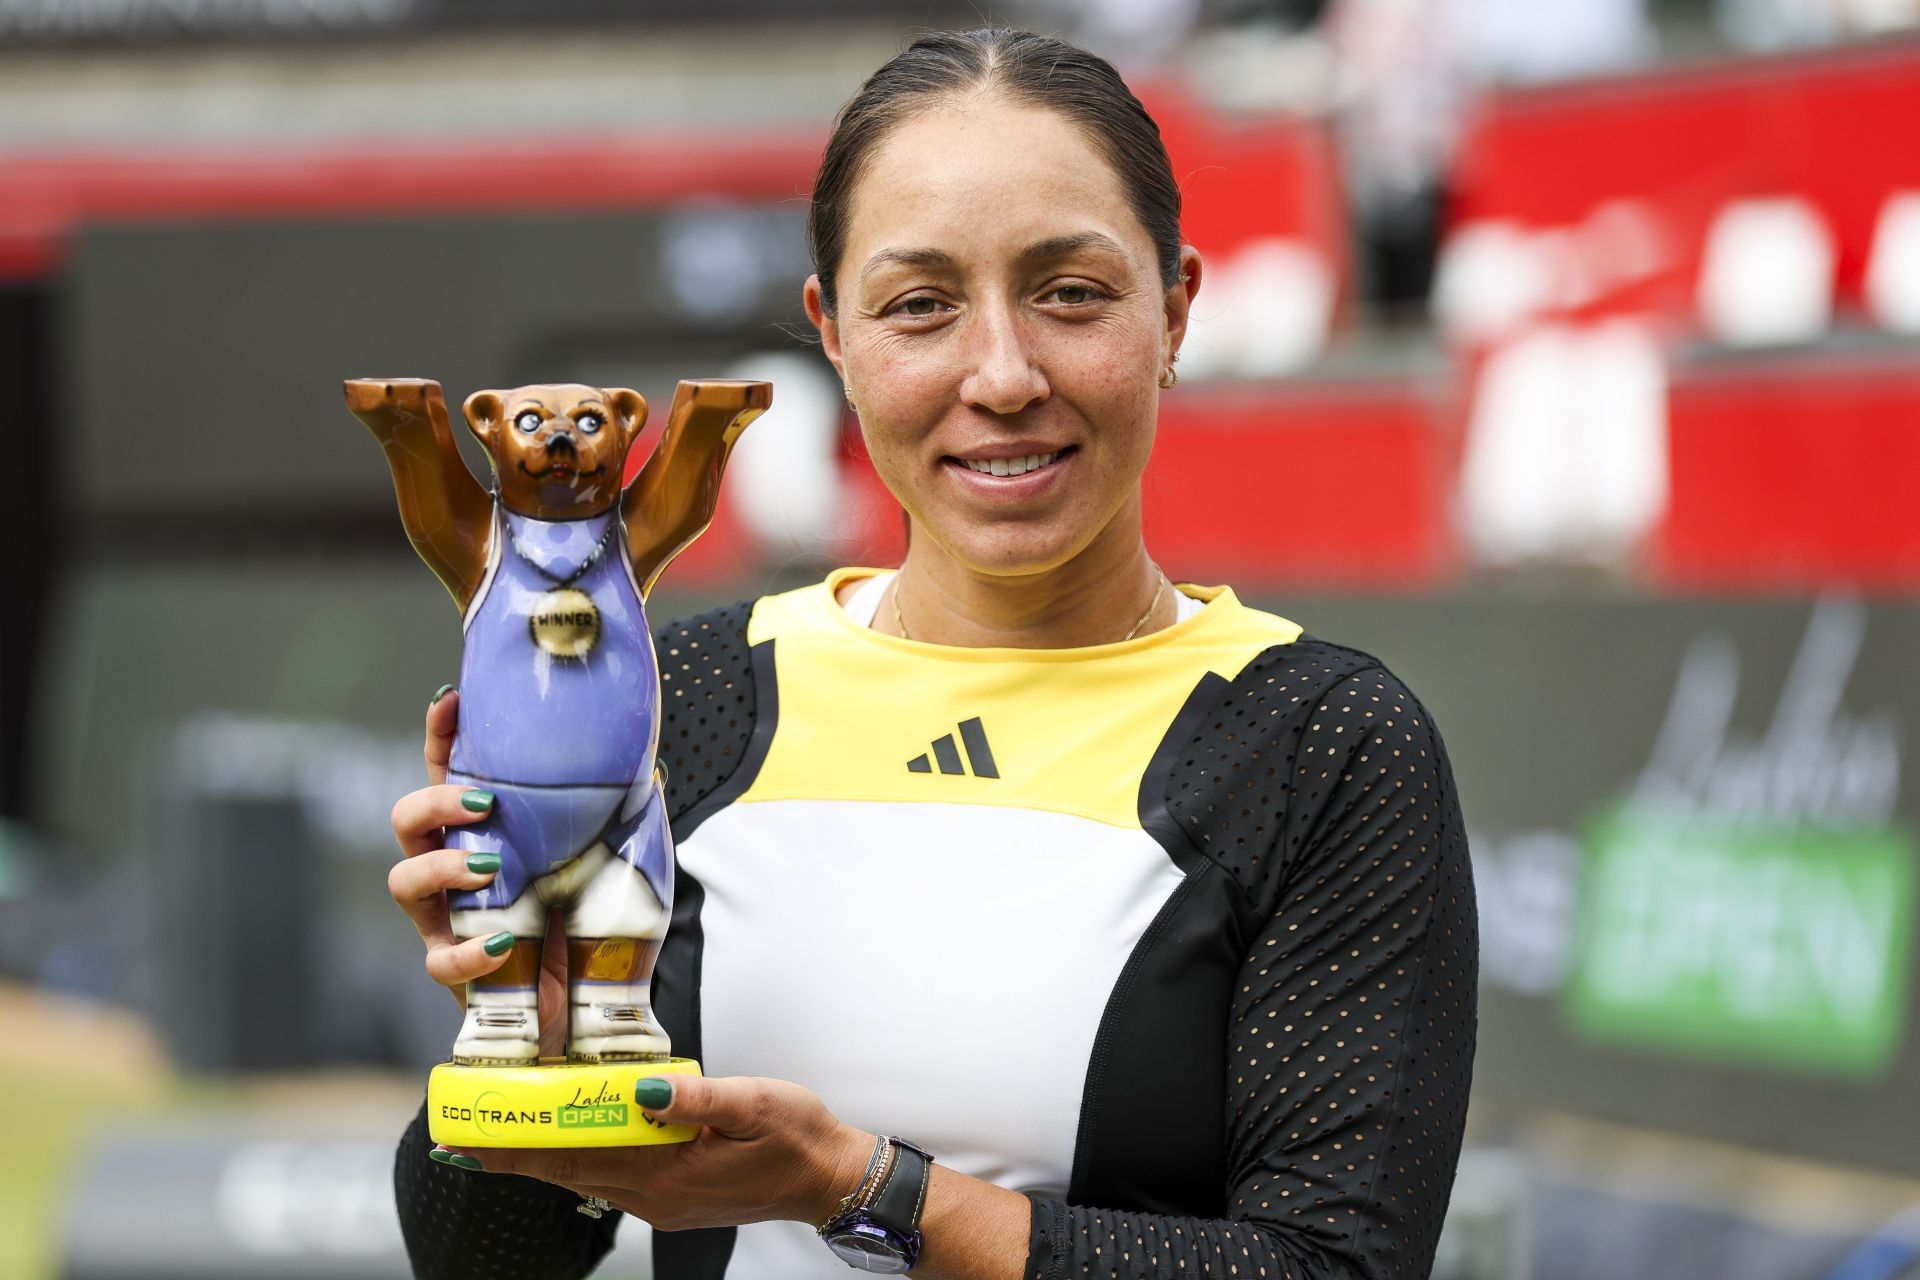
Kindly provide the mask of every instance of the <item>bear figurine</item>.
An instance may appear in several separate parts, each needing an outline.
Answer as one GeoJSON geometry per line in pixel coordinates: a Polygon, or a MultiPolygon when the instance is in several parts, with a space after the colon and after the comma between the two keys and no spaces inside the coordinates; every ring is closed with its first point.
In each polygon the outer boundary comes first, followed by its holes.
{"type": "Polygon", "coordinates": [[[665,1061],[671,1043],[652,1015],[648,985],[673,903],[673,850],[658,752],[660,681],[644,602],[661,572],[711,521],[727,457],[739,435],[772,402],[769,383],[738,381],[680,382],[659,444],[631,486],[620,484],[628,452],[647,421],[647,402],[634,391],[559,383],[476,393],[463,406],[468,426],[490,455],[495,487],[482,489],[457,453],[439,384],[418,379],[355,379],[344,384],[349,409],[380,441],[388,457],[404,526],[416,550],[452,594],[464,621],[460,716],[447,782],[488,790],[496,799],[484,820],[448,830],[450,847],[498,853],[501,867],[489,886],[448,895],[452,930],[459,940],[511,932],[515,946],[498,971],[468,985],[467,1012],[452,1053],[457,1065],[527,1065],[540,1057],[537,987],[549,913],[559,916],[569,943],[567,1059],[574,1062],[665,1061]]]}

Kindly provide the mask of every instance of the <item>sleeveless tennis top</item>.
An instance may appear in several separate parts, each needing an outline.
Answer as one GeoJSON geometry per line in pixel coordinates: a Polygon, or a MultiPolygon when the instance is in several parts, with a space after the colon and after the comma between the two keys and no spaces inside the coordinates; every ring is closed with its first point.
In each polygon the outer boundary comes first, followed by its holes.
{"type": "MultiPolygon", "coordinates": [[[[1195,605],[1170,627],[1120,643],[1052,651],[928,645],[874,631],[835,599],[842,583],[876,593],[877,570],[843,569],[817,584],[669,625],[657,639],[664,689],[661,745],[680,872],[673,921],[656,969],[653,1004],[678,1053],[699,1057],[709,1075],[765,1075],[805,1084],[848,1124],[913,1140],[950,1168],[1027,1193],[1034,1204],[1024,1272],[1032,1280],[1285,1275],[1421,1276],[1430,1268],[1463,1131],[1474,1034],[1476,944],[1467,849],[1441,743],[1423,706],[1371,656],[1307,636],[1292,621],[1243,605],[1227,587],[1180,586],[1195,605]]],[[[494,1274],[578,1280],[605,1254],[618,1216],[591,1223],[564,1189],[433,1165],[419,1120],[399,1149],[395,1183],[410,1254],[419,1277],[494,1274]]],[[[837,1280],[849,1273],[801,1222],[653,1234],[654,1274],[662,1280],[837,1280]]]]}

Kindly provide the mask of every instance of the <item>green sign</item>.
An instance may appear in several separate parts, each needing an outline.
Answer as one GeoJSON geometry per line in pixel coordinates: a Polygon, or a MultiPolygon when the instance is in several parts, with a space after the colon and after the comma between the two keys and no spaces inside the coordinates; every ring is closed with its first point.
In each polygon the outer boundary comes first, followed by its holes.
{"type": "Polygon", "coordinates": [[[563,1106],[557,1111],[558,1127],[563,1129],[623,1127],[627,1124],[628,1112],[625,1103],[604,1103],[590,1106],[563,1106]]]}
{"type": "Polygon", "coordinates": [[[1566,1009],[1576,1029],[1589,1037],[1745,1062],[1859,1077],[1871,1076],[1890,1066],[1903,1031],[1915,878],[1914,848],[1901,831],[1759,830],[1668,819],[1623,807],[1594,826],[1566,1009]]]}

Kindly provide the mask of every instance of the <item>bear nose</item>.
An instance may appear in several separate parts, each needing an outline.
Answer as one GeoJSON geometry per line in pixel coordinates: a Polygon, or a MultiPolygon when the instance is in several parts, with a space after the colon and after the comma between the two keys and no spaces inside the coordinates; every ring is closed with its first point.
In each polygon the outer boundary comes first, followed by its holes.
{"type": "Polygon", "coordinates": [[[546,446],[549,451],[560,447],[567,451],[572,451],[576,448],[572,432],[562,429],[554,431],[547,439],[546,446]]]}

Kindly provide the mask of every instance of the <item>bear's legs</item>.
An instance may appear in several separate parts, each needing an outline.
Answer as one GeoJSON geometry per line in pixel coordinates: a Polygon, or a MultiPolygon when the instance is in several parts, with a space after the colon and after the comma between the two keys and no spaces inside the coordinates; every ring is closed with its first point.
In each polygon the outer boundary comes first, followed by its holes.
{"type": "Polygon", "coordinates": [[[542,948],[549,910],[531,887],[527,889],[508,907],[451,911],[452,930],[457,941],[509,932],[515,937],[514,946],[499,969],[467,984],[467,1013],[453,1048],[453,1061],[463,1065],[496,1064],[531,1064],[539,1057],[539,1032],[537,1002],[542,948]]]}
{"type": "Polygon", "coordinates": [[[540,888],[553,891],[550,901],[567,903],[563,917],[570,949],[568,1058],[575,1061],[662,1060],[670,1055],[670,1040],[654,1019],[649,1000],[649,982],[668,923],[668,910],[645,876],[633,864],[613,854],[605,844],[597,844],[573,864],[543,881],[540,888]],[[548,884],[566,877],[571,884],[548,884]]]}

